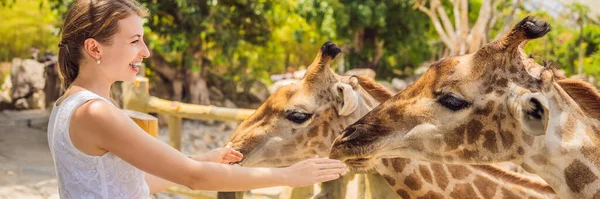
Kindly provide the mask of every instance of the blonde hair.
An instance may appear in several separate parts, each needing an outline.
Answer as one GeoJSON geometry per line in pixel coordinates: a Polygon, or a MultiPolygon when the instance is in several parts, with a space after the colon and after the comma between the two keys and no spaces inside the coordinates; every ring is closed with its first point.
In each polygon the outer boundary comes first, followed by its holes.
{"type": "Polygon", "coordinates": [[[113,36],[118,32],[118,21],[134,14],[144,18],[148,15],[148,11],[140,4],[134,0],[76,0],[70,7],[66,15],[62,30],[58,56],[59,70],[59,74],[61,81],[62,90],[66,90],[76,78],[79,72],[80,61],[82,60],[84,41],[89,38],[93,38],[103,44],[111,44],[113,36]]]}

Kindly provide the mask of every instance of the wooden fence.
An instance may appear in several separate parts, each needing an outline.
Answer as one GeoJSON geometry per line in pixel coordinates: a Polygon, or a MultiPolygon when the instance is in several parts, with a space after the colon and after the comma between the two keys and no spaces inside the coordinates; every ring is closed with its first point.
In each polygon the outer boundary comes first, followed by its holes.
{"type": "Polygon", "coordinates": [[[134,83],[123,83],[123,101],[124,109],[137,111],[144,113],[156,113],[163,114],[168,116],[169,144],[177,150],[181,150],[181,134],[182,118],[202,120],[236,121],[240,122],[251,115],[256,110],[248,109],[228,108],[190,104],[166,100],[149,95],[149,83],[147,78],[143,77],[138,77],[134,83]]]}

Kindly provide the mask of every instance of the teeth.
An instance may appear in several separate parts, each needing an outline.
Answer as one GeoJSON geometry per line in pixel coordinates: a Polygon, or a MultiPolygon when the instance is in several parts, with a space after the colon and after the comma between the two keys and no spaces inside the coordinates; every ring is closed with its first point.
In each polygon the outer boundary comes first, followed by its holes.
{"type": "Polygon", "coordinates": [[[130,63],[129,66],[133,67],[137,67],[141,66],[142,63],[140,62],[136,63],[130,63]]]}

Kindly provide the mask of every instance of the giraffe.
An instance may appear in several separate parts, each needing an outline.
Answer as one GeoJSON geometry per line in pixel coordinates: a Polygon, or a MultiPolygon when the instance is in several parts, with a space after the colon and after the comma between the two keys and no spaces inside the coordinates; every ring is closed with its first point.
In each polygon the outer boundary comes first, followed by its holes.
{"type": "MultiPolygon", "coordinates": [[[[243,166],[263,166],[274,167],[289,166],[298,161],[318,155],[326,157],[335,138],[341,134],[342,130],[366,114],[380,103],[392,97],[391,93],[369,78],[353,76],[338,76],[329,67],[329,62],[340,50],[332,43],[327,42],[321,47],[321,51],[310,66],[304,79],[298,83],[284,86],[275,91],[257,110],[238,127],[228,140],[233,143],[233,147],[244,154],[244,159],[239,163],[243,166]]],[[[376,171],[384,176],[385,181],[392,187],[396,197],[409,198],[442,198],[446,196],[459,196],[470,193],[462,184],[471,182],[483,192],[478,198],[492,198],[489,192],[500,190],[500,197],[505,196],[509,198],[555,198],[553,190],[543,182],[537,182],[492,166],[446,165],[401,158],[384,159],[377,163],[376,171]],[[438,180],[437,184],[431,180],[441,178],[440,173],[452,172],[453,178],[445,178],[444,183],[438,180]],[[421,174],[413,174],[419,170],[421,174]]]]}
{"type": "Polygon", "coordinates": [[[549,184],[561,198],[600,198],[600,147],[600,96],[594,88],[580,81],[567,79],[559,75],[553,67],[539,65],[523,51],[527,41],[544,36],[551,28],[549,24],[527,16],[501,38],[484,46],[473,54],[445,58],[431,65],[427,72],[406,90],[381,104],[354,124],[345,129],[332,146],[330,157],[342,160],[359,169],[366,169],[380,158],[407,157],[441,163],[470,164],[485,164],[508,161],[522,166],[526,171],[537,174],[549,184]]]}

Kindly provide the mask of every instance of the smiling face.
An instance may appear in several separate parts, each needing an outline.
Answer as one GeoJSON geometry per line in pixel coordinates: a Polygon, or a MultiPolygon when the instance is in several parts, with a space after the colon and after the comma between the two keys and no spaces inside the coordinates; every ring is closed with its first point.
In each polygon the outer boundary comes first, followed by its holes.
{"type": "Polygon", "coordinates": [[[103,69],[103,73],[111,80],[116,81],[127,81],[131,82],[135,80],[135,76],[139,71],[139,67],[143,59],[149,57],[150,53],[143,39],[143,32],[144,34],[142,18],[134,14],[132,14],[125,18],[118,21],[118,30],[109,44],[104,44],[100,43],[101,57],[101,64],[103,69]]]}
{"type": "MultiPolygon", "coordinates": [[[[548,121],[548,110],[546,100],[540,94],[545,88],[542,83],[542,77],[553,76],[552,71],[536,63],[523,52],[523,47],[527,40],[543,36],[551,29],[547,23],[526,18],[515,26],[507,35],[500,40],[485,46],[476,53],[462,56],[445,58],[432,65],[424,75],[406,90],[377,107],[357,122],[347,128],[341,136],[336,139],[330,157],[352,162],[372,162],[379,158],[400,157],[407,157],[437,162],[458,163],[490,163],[504,161],[518,161],[527,149],[542,139],[534,136],[544,134],[548,121]]],[[[372,165],[354,163],[358,167],[372,165]]]]}
{"type": "Polygon", "coordinates": [[[334,138],[347,126],[358,119],[379,103],[365,91],[364,85],[370,85],[369,89],[383,95],[388,94],[383,98],[389,98],[389,94],[370,80],[360,77],[339,76],[332,72],[329,66],[329,61],[341,50],[331,42],[324,44],[319,54],[308,70],[305,77],[301,82],[281,87],[272,94],[256,111],[240,125],[229,139],[233,144],[233,148],[238,150],[244,154],[244,159],[239,163],[244,166],[264,166],[273,167],[288,166],[299,161],[319,155],[326,158],[334,138]]]}

